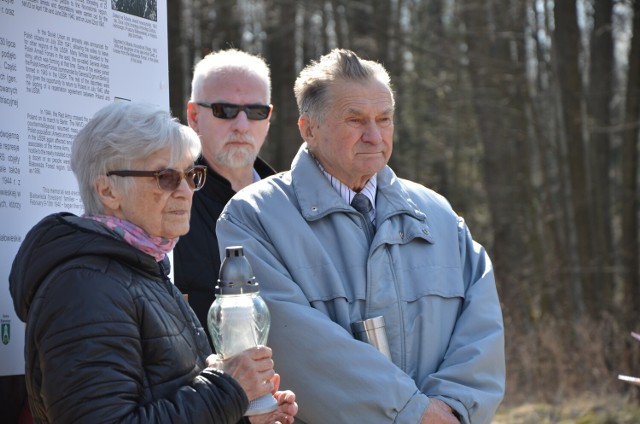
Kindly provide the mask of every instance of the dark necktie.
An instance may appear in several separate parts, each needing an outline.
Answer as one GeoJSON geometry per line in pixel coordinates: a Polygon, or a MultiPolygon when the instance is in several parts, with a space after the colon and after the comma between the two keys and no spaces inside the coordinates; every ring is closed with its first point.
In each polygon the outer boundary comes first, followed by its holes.
{"type": "Polygon", "coordinates": [[[356,194],[353,198],[351,202],[351,206],[363,215],[365,219],[370,234],[374,234],[375,230],[369,216],[372,206],[370,200],[361,192],[356,194]]]}

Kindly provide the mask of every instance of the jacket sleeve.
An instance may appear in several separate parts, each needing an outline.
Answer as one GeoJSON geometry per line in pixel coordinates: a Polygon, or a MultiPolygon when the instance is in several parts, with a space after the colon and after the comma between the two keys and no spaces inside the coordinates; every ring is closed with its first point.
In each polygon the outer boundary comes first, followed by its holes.
{"type": "Polygon", "coordinates": [[[458,218],[458,231],[461,263],[465,288],[464,301],[446,352],[438,371],[431,375],[421,390],[429,396],[439,398],[455,408],[460,415],[463,423],[490,423],[503,397],[505,388],[505,375],[504,330],[501,310],[496,287],[492,265],[484,248],[473,240],[466,224],[458,218]]]}
{"type": "MultiPolygon", "coordinates": [[[[351,333],[311,306],[301,288],[296,284],[279,253],[265,234],[257,217],[251,212],[232,207],[228,205],[227,213],[223,213],[217,225],[221,253],[228,245],[242,245],[260,285],[262,294],[270,309],[272,321],[268,344],[273,350],[275,369],[282,377],[281,388],[294,390],[300,408],[296,418],[308,424],[333,422],[368,423],[419,423],[430,401],[417,387],[413,379],[392,363],[372,346],[354,339],[351,333]]],[[[279,234],[286,239],[292,234],[279,234]]]]}
{"type": "Polygon", "coordinates": [[[38,313],[30,315],[27,328],[32,334],[28,337],[37,347],[35,357],[26,359],[32,375],[41,379],[40,393],[35,394],[43,404],[49,422],[71,423],[119,422],[126,423],[179,422],[200,423],[234,423],[240,420],[248,402],[242,388],[230,377],[208,369],[192,378],[184,370],[193,359],[177,360],[178,369],[169,371],[160,384],[149,389],[145,384],[151,377],[158,381],[158,376],[150,376],[142,360],[147,349],[139,331],[148,313],[135,308],[132,292],[109,274],[86,268],[71,269],[58,273],[38,294],[39,299],[30,310],[38,313]]]}

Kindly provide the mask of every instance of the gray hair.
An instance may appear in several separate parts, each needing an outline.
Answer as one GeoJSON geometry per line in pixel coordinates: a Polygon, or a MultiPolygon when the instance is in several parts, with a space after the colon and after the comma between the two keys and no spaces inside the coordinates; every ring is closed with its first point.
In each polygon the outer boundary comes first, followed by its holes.
{"type": "MultiPolygon", "coordinates": [[[[104,207],[95,189],[96,179],[111,170],[128,169],[134,161],[144,159],[160,150],[167,150],[169,154],[169,167],[174,166],[188,154],[195,160],[201,154],[201,144],[198,136],[191,128],[183,125],[167,111],[155,105],[131,102],[114,102],[100,109],[87,124],[78,133],[73,142],[70,161],[70,166],[76,177],[86,214],[101,214],[104,207]]],[[[126,194],[132,185],[131,178],[111,177],[115,186],[120,187],[126,194]]]]}
{"type": "Polygon", "coordinates": [[[222,75],[230,72],[239,73],[256,76],[264,81],[266,96],[266,103],[269,104],[271,100],[271,80],[269,67],[263,58],[237,49],[229,49],[210,53],[197,63],[194,69],[191,91],[191,101],[204,101],[208,99],[202,99],[204,87],[206,80],[216,75],[222,75]]]}
{"type": "Polygon", "coordinates": [[[328,110],[330,101],[328,91],[330,85],[336,80],[365,82],[376,79],[388,87],[394,102],[394,96],[390,81],[390,76],[384,67],[379,63],[374,61],[361,59],[352,51],[344,49],[335,49],[323,56],[317,61],[313,61],[303,69],[294,84],[294,92],[300,115],[308,114],[319,120],[323,120],[328,110]]]}

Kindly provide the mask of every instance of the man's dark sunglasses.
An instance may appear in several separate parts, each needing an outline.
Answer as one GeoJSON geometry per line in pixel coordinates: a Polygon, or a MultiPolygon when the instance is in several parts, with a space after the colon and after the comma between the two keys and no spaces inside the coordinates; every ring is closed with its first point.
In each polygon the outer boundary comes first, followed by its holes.
{"type": "Polygon", "coordinates": [[[203,165],[196,165],[182,172],[172,169],[165,169],[154,171],[120,170],[111,171],[107,172],[106,176],[137,177],[155,177],[159,188],[168,191],[175,191],[179,186],[183,178],[186,179],[188,186],[195,191],[199,190],[203,186],[206,179],[206,175],[207,167],[203,165]]]}
{"type": "Polygon", "coordinates": [[[204,107],[211,108],[214,117],[221,119],[233,119],[238,115],[240,111],[244,111],[249,120],[263,120],[268,118],[271,110],[272,106],[268,105],[251,104],[247,105],[240,105],[228,103],[213,103],[197,102],[197,104],[204,107]]]}

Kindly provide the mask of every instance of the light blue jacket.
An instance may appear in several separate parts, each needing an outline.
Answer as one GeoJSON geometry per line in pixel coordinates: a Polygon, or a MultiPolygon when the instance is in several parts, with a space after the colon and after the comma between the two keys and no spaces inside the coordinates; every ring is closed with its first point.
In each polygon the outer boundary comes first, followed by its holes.
{"type": "Polygon", "coordinates": [[[331,186],[303,145],[292,163],[292,170],[254,184],[240,191],[227,205],[218,222],[217,231],[221,253],[226,246],[242,244],[271,312],[272,322],[268,344],[273,349],[276,372],[282,376],[281,387],[295,391],[300,409],[295,421],[306,423],[419,423],[431,396],[445,401],[461,415],[464,423],[489,424],[504,394],[505,374],[503,323],[491,263],[484,249],[473,240],[464,221],[455,214],[444,198],[418,184],[397,178],[388,166],[377,175],[376,221],[377,229],[371,244],[363,231],[364,217],[345,202],[331,186]],[[384,316],[393,363],[371,346],[353,338],[349,323],[379,315],[384,316]]]}

